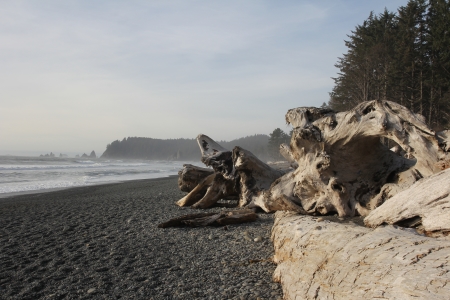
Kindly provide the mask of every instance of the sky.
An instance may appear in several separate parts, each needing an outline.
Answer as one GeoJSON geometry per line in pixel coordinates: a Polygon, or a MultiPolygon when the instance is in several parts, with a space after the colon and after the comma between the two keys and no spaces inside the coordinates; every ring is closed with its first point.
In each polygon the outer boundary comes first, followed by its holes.
{"type": "Polygon", "coordinates": [[[107,144],[125,137],[178,138],[194,138],[201,132],[216,140],[230,140],[254,134],[269,134],[277,127],[289,132],[284,116],[289,109],[304,106],[319,106],[328,101],[338,70],[333,66],[346,50],[344,41],[354,28],[368,17],[371,11],[378,14],[387,9],[394,12],[408,0],[307,0],[285,1],[243,0],[236,1],[188,0],[143,1],[41,0],[1,0],[0,5],[0,155],[22,155],[43,153],[88,154],[93,150],[100,156],[107,144]]]}

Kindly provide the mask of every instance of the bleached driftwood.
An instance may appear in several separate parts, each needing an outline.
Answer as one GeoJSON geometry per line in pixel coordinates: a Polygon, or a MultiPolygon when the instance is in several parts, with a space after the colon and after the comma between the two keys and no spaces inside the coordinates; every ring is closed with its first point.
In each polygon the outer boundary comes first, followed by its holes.
{"type": "Polygon", "coordinates": [[[327,221],[317,222],[317,218],[277,211],[272,232],[272,239],[275,250],[274,261],[277,265],[274,275],[274,280],[282,283],[284,299],[430,299],[448,299],[450,292],[450,240],[431,238],[416,234],[414,230],[391,226],[380,227],[374,230],[351,223],[339,223],[327,221]]]}
{"type": "Polygon", "coordinates": [[[232,164],[236,174],[235,178],[239,180],[240,196],[239,205],[242,207],[248,205],[251,207],[258,206],[264,209],[264,208],[254,202],[264,191],[268,190],[273,182],[287,172],[289,170],[282,170],[273,168],[260,160],[249,151],[246,150],[239,147],[235,147],[232,152],[232,164]]]}
{"type": "Polygon", "coordinates": [[[370,227],[375,227],[384,224],[394,224],[409,227],[418,227],[426,233],[431,234],[438,232],[446,234],[450,234],[450,169],[441,172],[420,180],[409,188],[395,195],[378,208],[374,210],[365,218],[364,223],[370,227]]]}
{"type": "MultiPolygon", "coordinates": [[[[449,167],[449,131],[435,133],[424,123],[424,119],[398,104],[387,101],[369,101],[360,104],[350,111],[338,113],[325,109],[307,107],[292,109],[286,114],[286,121],[294,127],[290,144],[281,146],[280,151],[295,170],[278,170],[269,166],[244,149],[236,147],[230,152],[205,135],[199,135],[197,139],[202,153],[202,162],[213,168],[214,173],[190,182],[190,193],[178,202],[179,206],[208,207],[223,197],[239,196],[239,206],[260,207],[267,212],[277,211],[272,236],[275,249],[274,262],[278,264],[273,278],[283,284],[284,299],[447,299],[450,294],[450,239],[444,236],[450,232],[450,170],[440,171],[449,167]],[[367,216],[366,225],[379,227],[374,230],[329,216],[318,219],[307,215],[334,215],[336,212],[340,217],[367,216]],[[394,225],[381,226],[385,223],[418,228],[424,233],[441,237],[433,238],[417,234],[416,229],[403,229],[394,225]],[[392,150],[379,141],[383,139],[391,141],[396,145],[392,150]]],[[[193,226],[217,223],[224,215],[210,214],[191,220],[182,219],[181,223],[193,226]]],[[[239,222],[240,216],[227,216],[231,222],[239,222]]]]}
{"type": "Polygon", "coordinates": [[[221,199],[238,195],[238,193],[236,189],[234,180],[227,179],[220,173],[213,173],[200,181],[197,186],[193,189],[183,198],[176,202],[177,205],[182,206],[191,206],[194,208],[207,208],[212,206],[221,199]]]}
{"type": "Polygon", "coordinates": [[[415,114],[399,104],[388,101],[369,101],[360,104],[348,112],[336,113],[328,109],[308,108],[290,109],[286,115],[286,121],[294,127],[292,138],[287,153],[299,166],[293,173],[287,174],[276,181],[269,190],[259,199],[259,203],[288,203],[299,212],[310,214],[324,214],[336,213],[341,217],[358,215],[366,215],[372,210],[400,191],[408,187],[420,178],[426,177],[440,171],[439,162],[446,159],[445,151],[439,147],[439,143],[435,133],[424,123],[423,117],[415,114]],[[396,154],[380,142],[380,138],[386,138],[393,141],[406,152],[406,157],[396,154]]]}
{"type": "Polygon", "coordinates": [[[289,162],[291,167],[294,169],[298,168],[298,163],[295,161],[294,156],[289,146],[283,143],[283,144],[280,145],[280,154],[289,162]]]}

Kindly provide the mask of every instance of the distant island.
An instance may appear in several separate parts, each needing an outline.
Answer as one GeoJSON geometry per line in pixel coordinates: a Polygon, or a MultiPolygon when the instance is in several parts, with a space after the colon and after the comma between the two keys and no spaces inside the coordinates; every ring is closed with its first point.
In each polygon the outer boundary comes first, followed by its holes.
{"type": "MultiPolygon", "coordinates": [[[[141,137],[128,137],[121,141],[117,140],[107,145],[106,150],[101,156],[101,158],[112,158],[162,160],[200,160],[200,151],[196,139],[157,139],[141,137]]],[[[238,146],[247,149],[264,161],[271,158],[268,147],[270,136],[263,134],[256,134],[254,135],[245,137],[229,141],[219,141],[219,144],[228,149],[238,146]]]]}
{"type": "Polygon", "coordinates": [[[49,155],[48,153],[44,155],[42,154],[41,153],[40,157],[55,157],[55,154],[52,152],[51,151],[49,155]]]}
{"type": "MultiPolygon", "coordinates": [[[[81,158],[97,158],[97,156],[94,150],[88,155],[85,153],[84,152],[82,156],[81,154],[81,158]]],[[[49,153],[51,154],[46,154],[44,155],[42,154],[38,157],[50,158],[54,158],[57,156],[52,152],[49,153]]],[[[67,158],[70,157],[66,154],[60,153],[59,158],[67,158]]],[[[80,155],[76,155],[75,158],[80,158],[80,155]]]]}
{"type": "Polygon", "coordinates": [[[80,157],[83,158],[97,158],[95,151],[93,151],[89,154],[91,155],[87,155],[86,153],[82,153],[84,154],[80,157]]]}

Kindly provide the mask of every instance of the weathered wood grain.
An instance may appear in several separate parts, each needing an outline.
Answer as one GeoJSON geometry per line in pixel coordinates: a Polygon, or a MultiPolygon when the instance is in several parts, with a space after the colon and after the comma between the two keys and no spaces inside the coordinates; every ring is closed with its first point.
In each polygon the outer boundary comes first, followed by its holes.
{"type": "Polygon", "coordinates": [[[190,192],[204,179],[215,172],[209,168],[204,168],[192,165],[193,164],[184,164],[182,169],[178,173],[178,185],[180,190],[184,192],[190,192]]]}
{"type": "Polygon", "coordinates": [[[391,198],[382,205],[374,210],[365,218],[364,222],[367,226],[372,227],[380,226],[382,224],[398,224],[403,226],[408,225],[405,221],[415,221],[410,225],[415,227],[420,226],[425,231],[430,233],[437,232],[450,232],[450,168],[439,173],[432,175],[417,182],[408,189],[397,194],[391,198]]]}
{"type": "Polygon", "coordinates": [[[318,222],[314,217],[282,212],[277,212],[272,234],[275,251],[274,262],[278,265],[273,278],[283,285],[284,299],[425,299],[448,299],[450,294],[450,240],[432,238],[419,235],[412,229],[404,229],[390,225],[372,229],[350,223],[339,223],[327,221],[318,222]]]}

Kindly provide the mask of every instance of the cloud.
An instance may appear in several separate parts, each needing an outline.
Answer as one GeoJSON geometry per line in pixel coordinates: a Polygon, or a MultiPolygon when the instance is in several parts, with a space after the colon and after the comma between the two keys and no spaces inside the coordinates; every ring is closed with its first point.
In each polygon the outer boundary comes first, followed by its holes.
{"type": "MultiPolygon", "coordinates": [[[[0,129],[7,129],[8,133],[4,138],[8,149],[26,149],[48,147],[49,151],[87,151],[93,147],[100,154],[108,142],[127,136],[143,136],[159,138],[195,137],[200,131],[219,139],[231,139],[255,133],[269,133],[276,127],[284,127],[284,114],[290,108],[305,105],[320,105],[326,100],[334,82],[329,78],[335,75],[334,63],[345,49],[342,41],[347,33],[367,17],[371,9],[353,1],[128,1],[3,1],[0,5],[0,115],[0,129]]],[[[366,1],[381,7],[383,1],[366,1]]]]}

